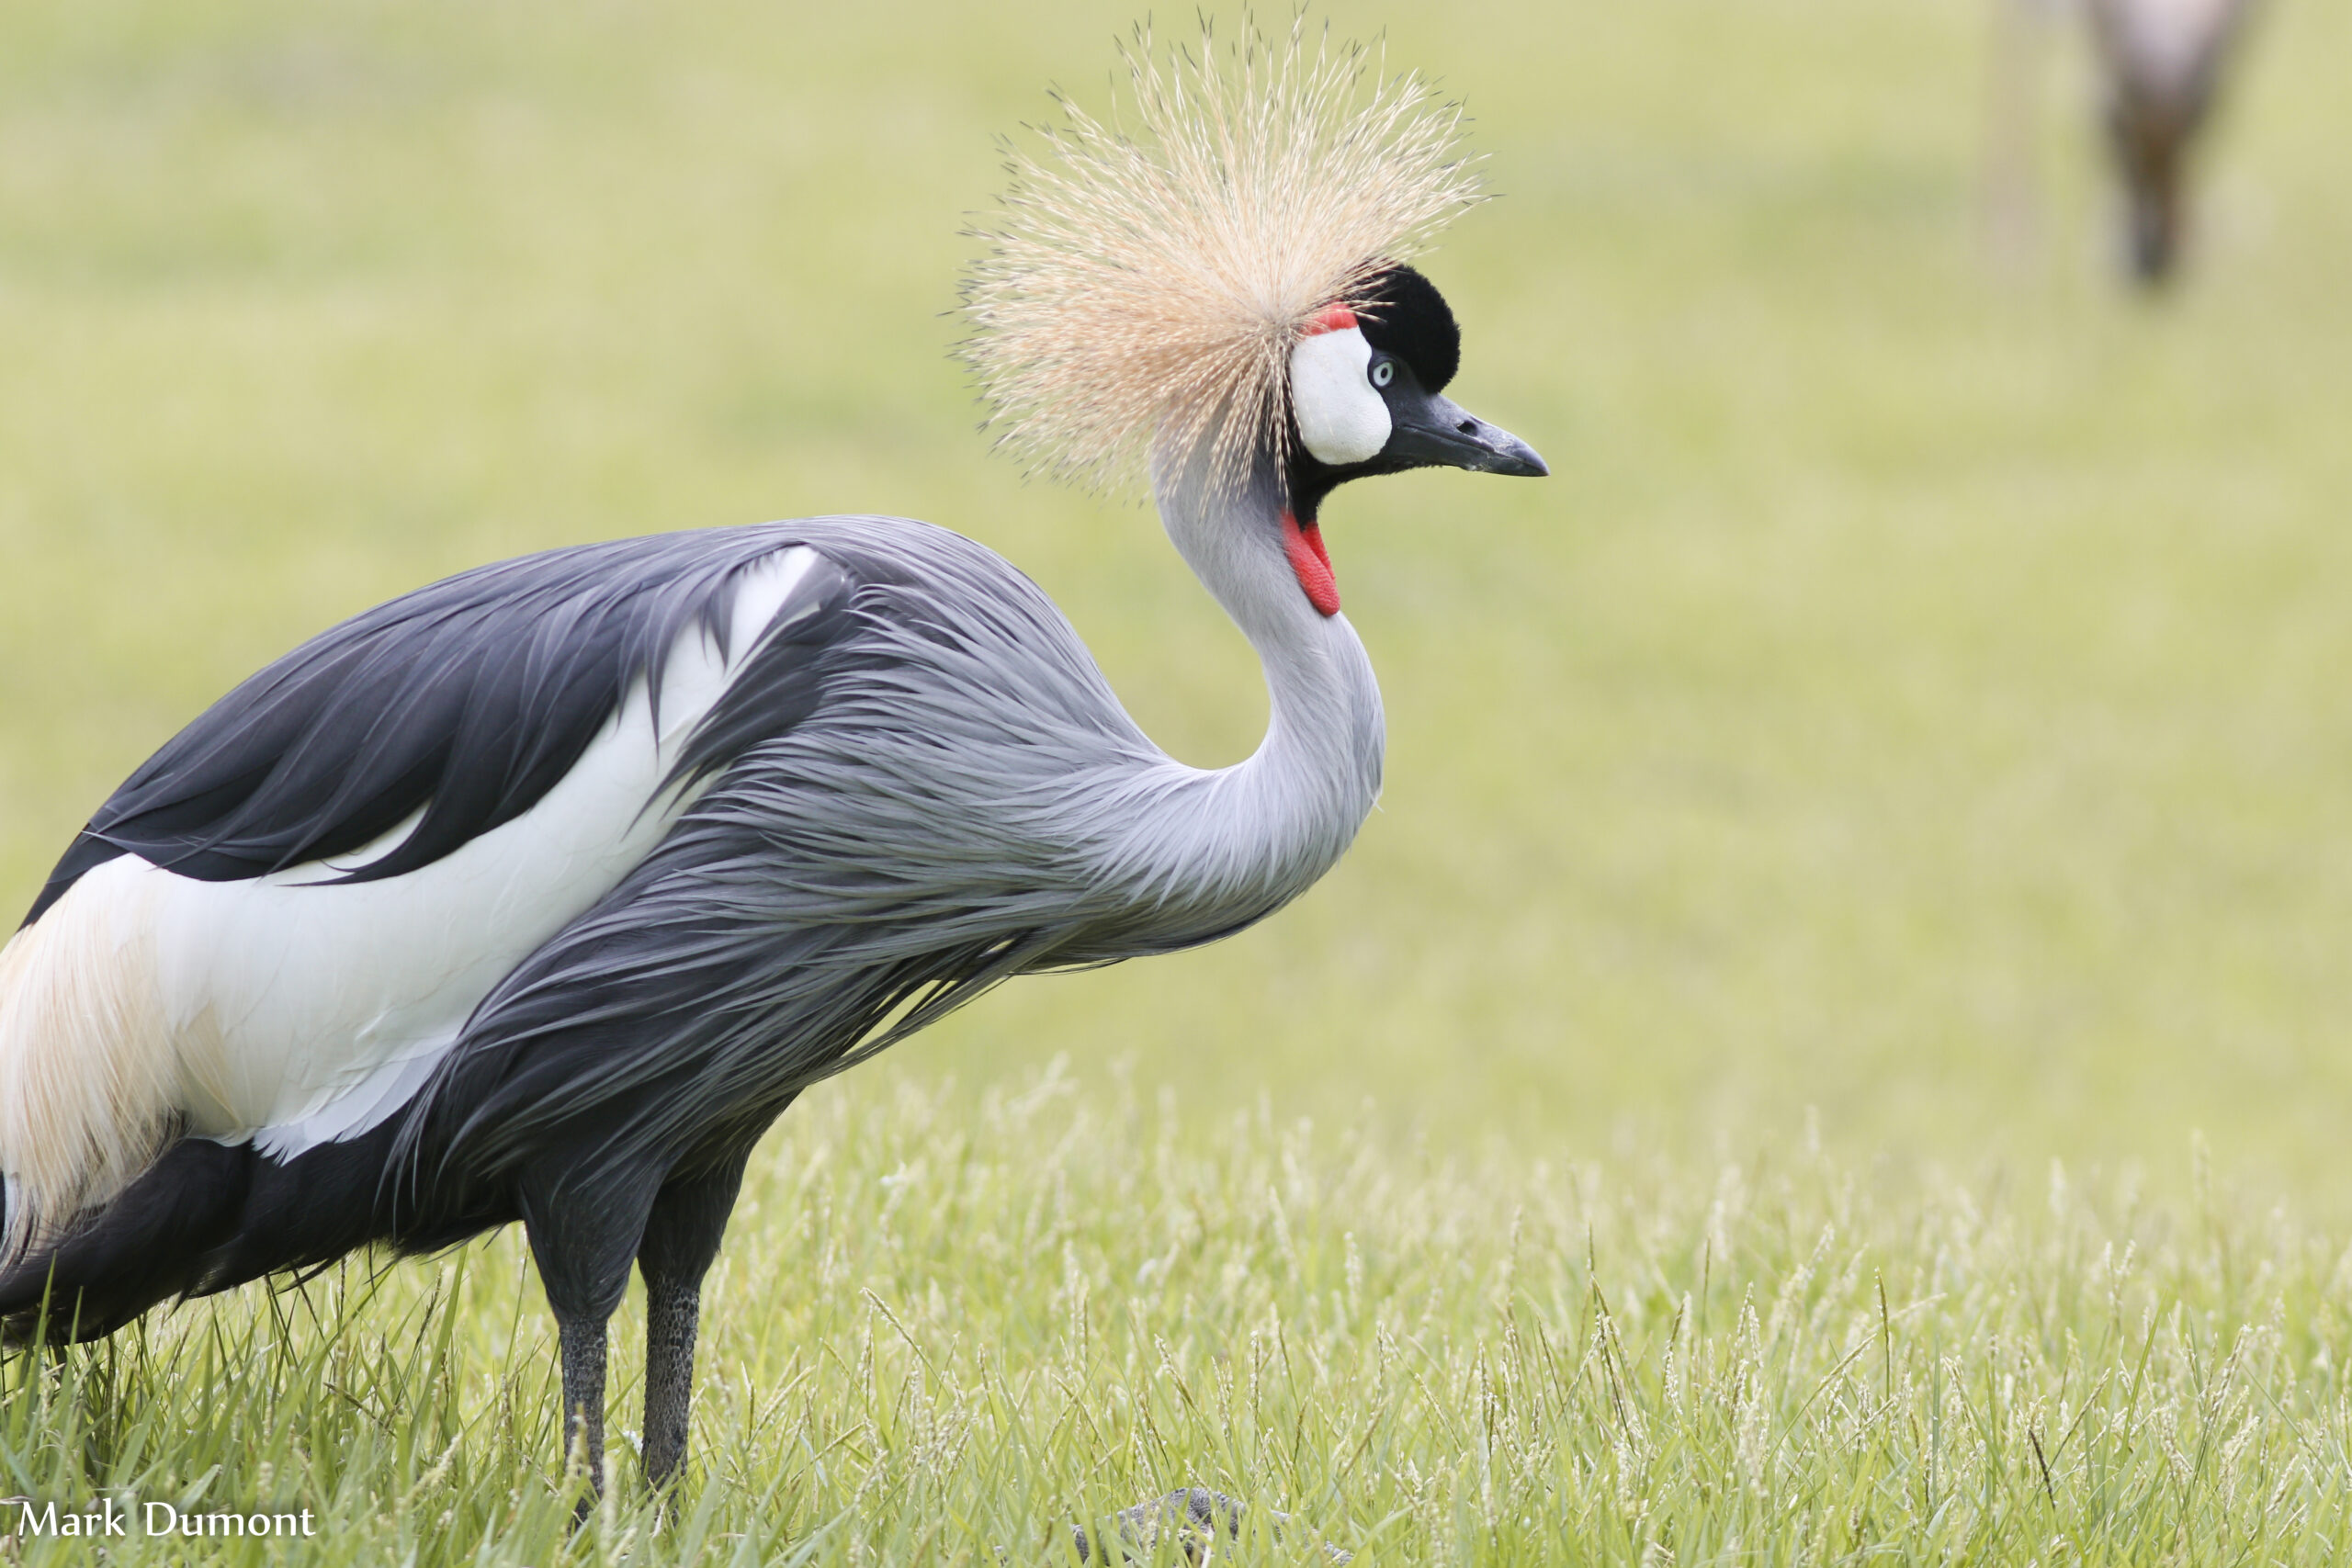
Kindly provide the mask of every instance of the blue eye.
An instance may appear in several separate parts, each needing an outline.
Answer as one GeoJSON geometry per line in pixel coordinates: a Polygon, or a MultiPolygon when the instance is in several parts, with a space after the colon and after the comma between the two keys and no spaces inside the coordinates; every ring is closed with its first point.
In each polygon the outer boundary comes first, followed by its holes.
{"type": "Polygon", "coordinates": [[[1369,372],[1372,384],[1378,388],[1385,388],[1394,378],[1395,367],[1393,361],[1384,359],[1374,363],[1369,372]]]}

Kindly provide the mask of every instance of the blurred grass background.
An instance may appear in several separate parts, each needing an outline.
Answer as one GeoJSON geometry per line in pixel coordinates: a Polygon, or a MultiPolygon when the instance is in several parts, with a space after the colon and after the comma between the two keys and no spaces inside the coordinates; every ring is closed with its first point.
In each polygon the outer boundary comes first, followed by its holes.
{"type": "MultiPolygon", "coordinates": [[[[2352,8],[2280,0],[2256,34],[2211,154],[2188,286],[2154,307],[2115,286],[2086,86],[2059,61],[2034,146],[2045,224],[2030,265],[1998,275],[1979,243],[1990,6],[1976,0],[1714,0],[1382,7],[1346,0],[1317,11],[1465,97],[1498,192],[1427,264],[1465,326],[1461,400],[1532,441],[1555,468],[1543,484],[1423,475],[1343,491],[1326,516],[1348,608],[1381,670],[1391,725],[1388,795],[1351,856],[1300,907],[1222,947],[1085,977],[1018,984],[897,1054],[897,1071],[980,1088],[1067,1052],[1083,1077],[1119,1061],[1203,1107],[1237,1100],[1348,1122],[1364,1100],[1445,1146],[1499,1131],[1532,1149],[1750,1147],[1816,1110],[1828,1144],[1865,1159],[2137,1161],[2179,1172],[2192,1128],[2233,1168],[2295,1186],[2307,1211],[2343,1209],[2352,1008],[2352,208],[2340,114],[2352,8]]],[[[368,604],[487,558],[582,539],[846,509],[922,515],[997,547],[1063,604],[1145,727],[1188,761],[1231,761],[1255,744],[1265,707],[1249,650],[1172,557],[1149,513],[1031,484],[989,454],[948,347],[962,225],[997,188],[993,137],[1046,114],[1048,82],[1098,105],[1132,3],[895,6],[17,0],[0,10],[0,902],[20,908],[85,814],[175,728],[259,663],[368,604]]]]}

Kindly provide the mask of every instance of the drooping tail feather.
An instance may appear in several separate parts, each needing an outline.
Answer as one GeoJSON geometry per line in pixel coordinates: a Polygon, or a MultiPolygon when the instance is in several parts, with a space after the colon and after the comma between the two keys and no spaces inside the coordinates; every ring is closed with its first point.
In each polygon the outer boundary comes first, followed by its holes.
{"type": "Polygon", "coordinates": [[[181,1141],[115,1201],[0,1273],[0,1316],[12,1340],[74,1341],[102,1337],[169,1296],[189,1293],[203,1280],[208,1260],[233,1228],[250,1186],[251,1149],[196,1139],[181,1141]]]}
{"type": "Polygon", "coordinates": [[[227,1145],[199,1137],[182,1138],[110,1202],[77,1222],[62,1237],[0,1271],[0,1321],[9,1339],[86,1340],[105,1337],[164,1301],[210,1293],[274,1273],[319,1266],[371,1243],[388,1243],[403,1253],[436,1250],[514,1217],[503,1191],[476,1195],[481,1207],[459,1212],[394,1208],[398,1184],[384,1179],[393,1145],[394,1122],[357,1137],[319,1146],[283,1163],[245,1144],[227,1145]]]}

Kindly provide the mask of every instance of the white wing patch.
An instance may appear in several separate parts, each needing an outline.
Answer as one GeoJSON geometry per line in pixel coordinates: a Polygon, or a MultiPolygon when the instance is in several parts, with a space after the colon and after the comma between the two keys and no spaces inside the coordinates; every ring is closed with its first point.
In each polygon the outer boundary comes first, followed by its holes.
{"type": "Polygon", "coordinates": [[[760,560],[739,580],[726,658],[697,626],[671,649],[656,709],[640,680],[572,768],[531,809],[420,869],[381,881],[317,886],[391,851],[415,826],[421,812],[359,851],[251,880],[205,883],[125,855],[96,867],[0,953],[0,1165],[10,1185],[6,1244],[23,1245],[35,1216],[55,1224],[113,1194],[149,1162],[172,1126],[284,1157],[377,1125],[420,1089],[481,998],[521,961],[617,884],[651,850],[689,801],[679,792],[655,798],[687,739],[741,671],[816,555],[797,546],[760,560]]]}
{"type": "Polygon", "coordinates": [[[1291,352],[1291,381],[1294,407],[1303,446],[1327,466],[1340,467],[1368,460],[1385,447],[1393,425],[1385,401],[1367,378],[1372,349],[1360,328],[1351,327],[1304,337],[1291,352]]]}

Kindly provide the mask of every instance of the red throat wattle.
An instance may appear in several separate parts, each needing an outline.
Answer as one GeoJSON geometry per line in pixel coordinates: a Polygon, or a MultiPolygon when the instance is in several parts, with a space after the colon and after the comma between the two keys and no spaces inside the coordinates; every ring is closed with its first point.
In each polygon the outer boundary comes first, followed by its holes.
{"type": "Polygon", "coordinates": [[[1337,614],[1341,604],[1334,573],[1317,523],[1301,523],[1287,509],[1282,514],[1285,553],[1299,584],[1315,609],[1327,618],[1337,614]]]}

